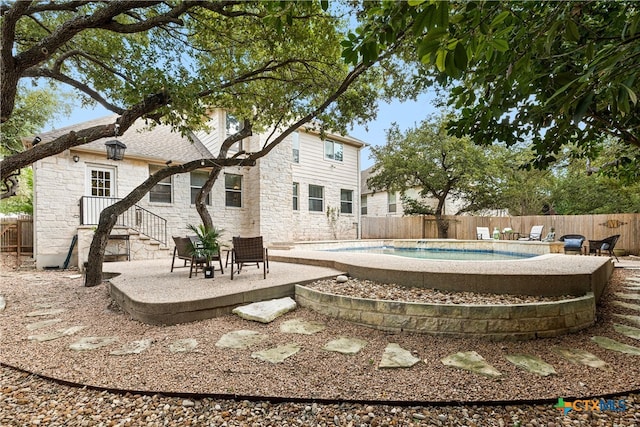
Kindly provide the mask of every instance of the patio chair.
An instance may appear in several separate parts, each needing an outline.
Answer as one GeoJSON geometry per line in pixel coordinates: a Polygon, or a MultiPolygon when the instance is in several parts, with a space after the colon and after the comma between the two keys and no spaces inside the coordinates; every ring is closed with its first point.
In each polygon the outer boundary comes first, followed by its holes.
{"type": "Polygon", "coordinates": [[[489,227],[476,227],[477,233],[477,239],[480,240],[492,240],[491,234],[489,230],[489,227]]]}
{"type": "Polygon", "coordinates": [[[542,238],[542,233],[544,226],[542,225],[534,225],[536,226],[532,226],[531,230],[528,236],[517,239],[519,240],[541,240],[542,238]]]}
{"type": "Polygon", "coordinates": [[[255,263],[259,269],[259,263],[263,263],[263,278],[266,279],[266,275],[269,271],[268,250],[263,245],[263,239],[261,235],[257,237],[233,237],[232,240],[233,247],[231,251],[231,280],[233,280],[235,270],[237,269],[236,273],[239,274],[244,264],[250,263],[255,263]]]}
{"type": "Polygon", "coordinates": [[[621,235],[613,235],[601,240],[589,240],[589,254],[601,255],[603,251],[607,251],[610,257],[614,257],[619,263],[619,260],[613,251],[618,240],[621,235]]]}
{"type": "Polygon", "coordinates": [[[559,238],[559,241],[564,242],[564,254],[578,252],[579,254],[583,254],[583,244],[586,239],[585,236],[576,234],[571,234],[567,235],[564,235],[559,238]]]}
{"type": "Polygon", "coordinates": [[[172,261],[171,272],[173,272],[176,258],[184,260],[184,265],[181,267],[187,267],[188,262],[190,269],[189,274],[189,278],[192,278],[194,267],[196,276],[197,276],[198,268],[204,268],[207,264],[207,259],[202,256],[198,256],[196,252],[194,252],[192,242],[189,237],[180,237],[172,236],[175,244],[172,261]]]}

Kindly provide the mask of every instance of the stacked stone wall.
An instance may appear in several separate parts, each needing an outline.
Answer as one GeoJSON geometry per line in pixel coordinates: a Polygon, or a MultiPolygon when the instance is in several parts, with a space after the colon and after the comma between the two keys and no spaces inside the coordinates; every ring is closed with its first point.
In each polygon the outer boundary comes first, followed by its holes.
{"type": "Polygon", "coordinates": [[[428,304],[358,298],[325,293],[300,285],[296,285],[296,300],[301,306],[310,308],[322,314],[381,330],[410,332],[461,337],[471,336],[495,340],[524,340],[562,335],[586,328],[595,323],[595,300],[593,292],[581,297],[551,302],[520,304],[488,305],[448,304],[428,304]]]}

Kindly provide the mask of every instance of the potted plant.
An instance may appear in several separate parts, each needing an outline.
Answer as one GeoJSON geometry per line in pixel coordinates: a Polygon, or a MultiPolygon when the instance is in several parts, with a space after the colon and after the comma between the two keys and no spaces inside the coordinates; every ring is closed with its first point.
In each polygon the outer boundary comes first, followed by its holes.
{"type": "Polygon", "coordinates": [[[197,226],[189,224],[188,228],[195,233],[198,241],[196,244],[192,244],[192,250],[194,255],[206,258],[208,264],[204,268],[204,272],[205,278],[214,278],[214,268],[211,264],[211,260],[215,257],[220,255],[220,250],[221,246],[220,241],[221,236],[224,230],[214,227],[206,227],[205,225],[201,224],[197,226]]]}

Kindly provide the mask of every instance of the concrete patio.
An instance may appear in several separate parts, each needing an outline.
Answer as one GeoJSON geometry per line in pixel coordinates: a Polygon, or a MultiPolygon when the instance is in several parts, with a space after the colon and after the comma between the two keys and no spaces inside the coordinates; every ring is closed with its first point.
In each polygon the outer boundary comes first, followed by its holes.
{"type": "Polygon", "coordinates": [[[295,286],[342,274],[375,281],[448,290],[496,293],[516,293],[532,295],[571,295],[580,296],[592,291],[598,300],[615,265],[606,257],[572,256],[551,254],[529,259],[499,262],[438,261],[420,260],[384,255],[295,250],[269,250],[270,271],[266,279],[262,279],[262,269],[247,265],[231,282],[228,268],[223,275],[217,269],[213,279],[205,279],[201,271],[196,277],[189,279],[189,268],[179,268],[170,273],[171,259],[106,263],[103,271],[121,274],[110,279],[110,294],[121,307],[135,319],[149,324],[175,324],[211,318],[230,313],[238,305],[288,296],[295,297],[295,286]]]}

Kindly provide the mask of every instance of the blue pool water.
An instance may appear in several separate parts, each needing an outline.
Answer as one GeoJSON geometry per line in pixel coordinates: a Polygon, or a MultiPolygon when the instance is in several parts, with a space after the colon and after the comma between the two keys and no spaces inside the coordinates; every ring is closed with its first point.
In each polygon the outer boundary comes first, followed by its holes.
{"type": "Polygon", "coordinates": [[[399,256],[411,258],[422,259],[451,260],[484,261],[507,260],[513,260],[530,258],[537,255],[508,252],[479,250],[463,250],[451,249],[445,250],[441,249],[409,248],[398,248],[387,246],[383,247],[333,249],[329,251],[340,252],[361,253],[382,254],[399,256]]]}

